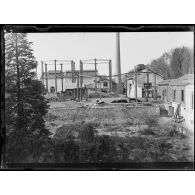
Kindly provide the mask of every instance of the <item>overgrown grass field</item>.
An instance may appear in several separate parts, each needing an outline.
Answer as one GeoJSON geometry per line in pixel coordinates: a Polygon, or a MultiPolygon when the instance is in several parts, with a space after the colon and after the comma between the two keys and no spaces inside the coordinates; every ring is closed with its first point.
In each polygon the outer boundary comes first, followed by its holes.
{"type": "Polygon", "coordinates": [[[192,133],[184,134],[179,133],[175,125],[170,118],[164,119],[158,116],[148,107],[136,109],[129,109],[121,107],[115,107],[117,108],[105,109],[73,109],[69,110],[54,108],[50,109],[48,114],[45,119],[47,127],[49,128],[52,133],[52,139],[54,146],[54,151],[55,155],[45,158],[45,161],[54,162],[125,162],[193,162],[194,154],[193,142],[194,142],[192,133]]]}

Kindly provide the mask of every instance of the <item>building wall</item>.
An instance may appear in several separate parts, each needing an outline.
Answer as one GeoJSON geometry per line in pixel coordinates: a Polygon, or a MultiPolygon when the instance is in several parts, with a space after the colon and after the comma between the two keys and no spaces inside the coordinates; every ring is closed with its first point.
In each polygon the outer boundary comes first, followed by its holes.
{"type": "Polygon", "coordinates": [[[186,91],[185,95],[186,101],[186,105],[185,109],[186,108],[184,113],[183,113],[185,120],[185,121],[187,128],[193,131],[194,131],[194,85],[191,84],[191,85],[186,86],[186,91]]]}
{"type": "MultiPolygon", "coordinates": [[[[171,106],[174,108],[174,112],[179,104],[181,104],[181,108],[180,113],[185,119],[186,127],[191,130],[194,130],[194,85],[188,85],[186,86],[171,86],[169,87],[168,98],[169,101],[168,102],[171,102],[171,106]],[[181,94],[181,90],[184,90],[184,101],[182,101],[181,94]],[[175,99],[174,96],[174,90],[176,90],[175,93],[175,99]]],[[[159,86],[159,95],[161,95],[162,100],[163,98],[162,93],[163,89],[167,89],[167,86],[159,86]]],[[[167,102],[167,97],[165,95],[164,99],[166,99],[163,101],[167,102]]],[[[167,109],[168,111],[168,106],[167,109]]]]}
{"type": "Polygon", "coordinates": [[[172,93],[171,98],[170,98],[172,102],[181,103],[182,106],[185,106],[186,105],[185,101],[186,103],[186,96],[185,98],[186,91],[185,90],[185,86],[173,86],[171,87],[172,89],[172,93]],[[181,96],[181,90],[184,90],[184,101],[182,101],[181,96]],[[176,90],[176,96],[174,100],[174,97],[174,90],[176,90]]]}
{"type": "MultiPolygon", "coordinates": [[[[147,74],[145,73],[139,73],[139,75],[137,75],[137,80],[142,83],[146,83],[147,81],[147,74]]],[[[154,85],[155,81],[155,74],[151,73],[149,73],[149,82],[152,83],[152,87],[154,85]]],[[[157,84],[163,80],[163,78],[161,76],[157,75],[156,76],[156,82],[157,84]]]]}
{"type": "MultiPolygon", "coordinates": [[[[128,80],[127,83],[127,97],[131,98],[135,98],[135,86],[133,82],[131,81],[133,80],[128,80]]],[[[138,84],[137,89],[137,98],[142,98],[142,86],[141,88],[138,84]]]]}
{"type": "MultiPolygon", "coordinates": [[[[73,83],[72,82],[72,78],[64,78],[63,81],[63,90],[77,88],[77,82],[73,83]]],[[[50,93],[50,88],[53,87],[55,88],[55,79],[48,79],[48,90],[50,93]]],[[[83,88],[85,84],[86,85],[92,83],[93,83],[94,78],[84,78],[83,81],[83,86],[82,86],[83,88]]],[[[62,91],[62,81],[61,79],[57,79],[57,92],[62,91]]],[[[46,87],[46,82],[44,82],[44,83],[46,87]]]]}
{"type": "Polygon", "coordinates": [[[171,101],[172,91],[171,87],[167,85],[160,85],[159,87],[158,85],[157,93],[160,97],[161,95],[161,99],[166,102],[170,102],[171,101]]]}

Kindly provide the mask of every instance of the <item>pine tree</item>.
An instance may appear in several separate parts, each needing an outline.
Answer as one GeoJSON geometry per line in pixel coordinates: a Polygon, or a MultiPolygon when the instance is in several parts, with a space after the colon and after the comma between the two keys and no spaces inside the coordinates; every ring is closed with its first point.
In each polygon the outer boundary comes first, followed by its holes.
{"type": "Polygon", "coordinates": [[[5,90],[6,94],[5,102],[6,110],[6,115],[7,149],[7,160],[13,162],[19,162],[23,161],[30,156],[35,156],[34,154],[40,152],[40,148],[34,148],[41,145],[39,141],[43,138],[48,138],[49,132],[45,127],[43,118],[47,111],[48,107],[42,95],[43,87],[42,83],[36,79],[35,70],[37,66],[37,63],[33,55],[33,51],[31,48],[32,43],[28,41],[27,34],[23,33],[7,33],[5,36],[5,82],[6,86],[5,90]]]}

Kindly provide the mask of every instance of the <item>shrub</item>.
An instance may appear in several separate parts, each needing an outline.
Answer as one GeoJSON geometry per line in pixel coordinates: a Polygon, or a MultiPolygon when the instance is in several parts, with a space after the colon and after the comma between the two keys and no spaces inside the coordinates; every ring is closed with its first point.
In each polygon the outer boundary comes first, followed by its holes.
{"type": "Polygon", "coordinates": [[[95,148],[95,160],[98,161],[108,162],[112,162],[114,161],[116,157],[115,158],[116,154],[116,149],[115,144],[113,140],[110,136],[106,135],[101,135],[103,136],[96,136],[95,139],[95,144],[94,142],[95,148]]]}
{"type": "Polygon", "coordinates": [[[150,116],[146,118],[146,123],[149,127],[153,127],[158,125],[158,121],[156,117],[152,116],[150,116]]]}
{"type": "Polygon", "coordinates": [[[141,134],[146,135],[156,135],[156,133],[153,129],[149,128],[145,129],[141,132],[141,134]]]}
{"type": "Polygon", "coordinates": [[[55,133],[53,138],[55,139],[59,139],[64,140],[69,139],[71,137],[77,137],[77,136],[79,132],[80,130],[81,132],[82,124],[80,123],[76,123],[74,124],[69,124],[63,125],[63,126],[58,128],[55,133]]]}
{"type": "Polygon", "coordinates": [[[48,118],[49,123],[50,122],[58,118],[57,116],[51,113],[49,113],[47,114],[48,118]]]}
{"type": "Polygon", "coordinates": [[[73,136],[69,136],[64,140],[54,140],[54,155],[55,163],[72,163],[79,162],[79,145],[75,140],[73,136]]]}
{"type": "Polygon", "coordinates": [[[86,144],[91,143],[94,141],[95,136],[94,123],[87,123],[83,125],[80,132],[79,133],[79,137],[82,143],[86,144]]]}

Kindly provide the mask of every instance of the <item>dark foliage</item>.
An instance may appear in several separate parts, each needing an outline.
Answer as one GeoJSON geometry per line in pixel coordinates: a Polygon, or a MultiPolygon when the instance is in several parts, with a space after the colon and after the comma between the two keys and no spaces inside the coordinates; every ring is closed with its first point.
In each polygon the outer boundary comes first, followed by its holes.
{"type": "Polygon", "coordinates": [[[152,60],[152,61],[149,66],[149,68],[158,73],[162,75],[163,75],[164,79],[174,79],[184,75],[190,72],[191,73],[195,72],[194,71],[194,60],[193,51],[191,48],[185,47],[179,47],[174,49],[170,52],[165,52],[163,55],[156,59],[152,60]]]}
{"type": "Polygon", "coordinates": [[[44,88],[41,82],[36,79],[35,69],[37,65],[31,47],[32,43],[28,41],[26,34],[22,33],[9,33],[5,35],[5,80],[6,88],[5,95],[6,93],[5,102],[6,126],[6,150],[7,162],[13,162],[17,163],[22,162],[37,162],[44,151],[44,146],[49,139],[50,132],[45,128],[43,116],[47,113],[48,106],[42,94],[44,88]]]}

